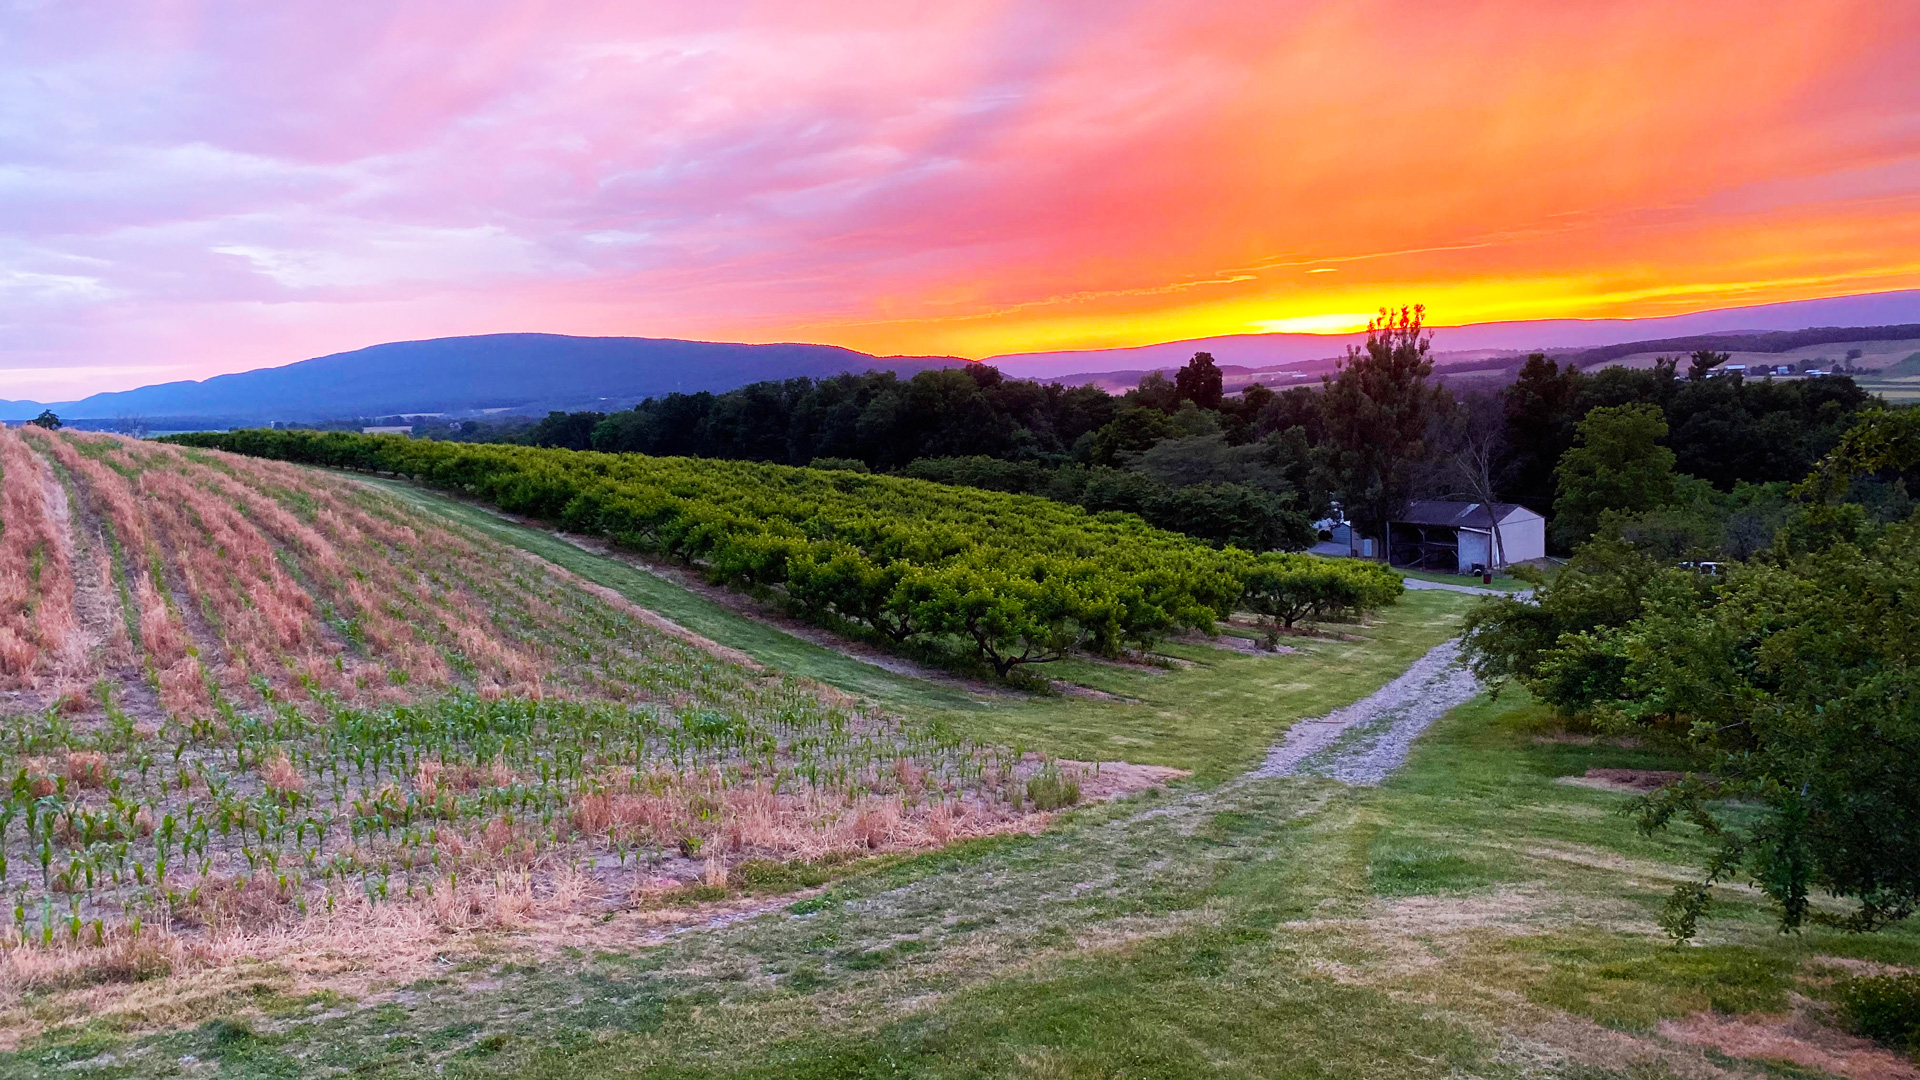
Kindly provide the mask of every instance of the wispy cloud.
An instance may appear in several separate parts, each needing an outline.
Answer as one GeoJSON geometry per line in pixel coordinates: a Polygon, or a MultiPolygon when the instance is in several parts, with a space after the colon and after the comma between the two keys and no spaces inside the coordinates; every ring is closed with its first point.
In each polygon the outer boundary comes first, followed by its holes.
{"type": "Polygon", "coordinates": [[[1217,3],[967,0],[934,6],[843,0],[686,5],[618,0],[256,4],[230,0],[145,4],[78,1],[0,8],[0,381],[64,394],[277,363],[394,338],[507,330],[821,340],[886,352],[990,352],[1127,344],[1264,327],[1327,326],[1383,303],[1426,301],[1437,319],[1618,315],[1920,284],[1920,128],[1920,8],[1866,0],[1541,5],[1520,0],[1227,0],[1217,3]]]}

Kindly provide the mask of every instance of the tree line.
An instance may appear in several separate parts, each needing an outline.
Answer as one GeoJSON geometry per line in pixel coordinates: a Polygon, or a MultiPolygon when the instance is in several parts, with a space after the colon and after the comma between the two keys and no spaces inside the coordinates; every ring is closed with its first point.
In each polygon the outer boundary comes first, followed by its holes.
{"type": "MultiPolygon", "coordinates": [[[[1551,550],[1567,553],[1601,527],[1597,509],[1611,492],[1574,476],[1572,493],[1563,489],[1562,459],[1577,447],[1599,456],[1622,426],[1604,414],[1584,436],[1580,425],[1596,410],[1629,408],[1664,425],[1652,441],[1672,454],[1673,482],[1613,508],[1655,515],[1637,528],[1701,559],[1751,551],[1783,511],[1785,485],[1810,469],[1873,398],[1843,375],[1774,382],[1718,372],[1727,355],[1703,350],[1638,369],[1614,366],[1583,371],[1536,353],[1504,389],[1450,388],[1435,380],[1420,308],[1383,311],[1367,337],[1322,384],[1275,391],[1257,384],[1230,396],[1214,357],[1200,352],[1172,376],[1152,372],[1124,395],[1011,378],[985,365],[922,372],[906,380],[886,372],[757,383],[724,393],[670,394],[618,412],[554,413],[523,429],[473,424],[473,431],[422,428],[433,438],[509,441],[544,447],[767,462],[897,474],[1049,498],[1098,511],[1122,510],[1213,544],[1255,550],[1297,550],[1315,540],[1312,523],[1339,511],[1365,534],[1384,538],[1388,521],[1412,498],[1445,498],[1525,504],[1552,519],[1551,550]]],[[[1861,490],[1858,499],[1885,501],[1884,516],[1904,513],[1896,493],[1861,490]]]]}

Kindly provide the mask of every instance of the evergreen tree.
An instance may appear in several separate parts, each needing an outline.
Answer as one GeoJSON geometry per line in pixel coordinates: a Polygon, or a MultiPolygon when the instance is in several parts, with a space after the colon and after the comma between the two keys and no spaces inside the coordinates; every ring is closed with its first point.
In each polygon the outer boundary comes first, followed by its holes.
{"type": "Polygon", "coordinates": [[[1175,383],[1179,400],[1192,402],[1201,409],[1219,410],[1223,396],[1223,376],[1209,352],[1197,352],[1176,374],[1175,383]]]}
{"type": "Polygon", "coordinates": [[[1366,533],[1385,540],[1390,517],[1404,506],[1411,492],[1416,466],[1426,457],[1426,439],[1431,421],[1451,398],[1444,389],[1429,385],[1431,336],[1422,333],[1423,306],[1394,312],[1384,309],[1370,324],[1364,348],[1350,348],[1336,375],[1325,377],[1324,411],[1342,503],[1348,515],[1366,533]]]}

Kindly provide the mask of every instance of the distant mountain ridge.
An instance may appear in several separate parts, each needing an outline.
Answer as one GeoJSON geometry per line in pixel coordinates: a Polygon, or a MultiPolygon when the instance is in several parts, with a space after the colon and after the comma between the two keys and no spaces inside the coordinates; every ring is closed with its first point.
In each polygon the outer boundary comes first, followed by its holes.
{"type": "MultiPolygon", "coordinates": [[[[417,413],[470,413],[483,410],[612,409],[671,392],[723,391],[760,380],[891,369],[906,375],[930,368],[959,366],[970,362],[958,357],[880,357],[836,346],[808,344],[731,344],[668,339],[572,336],[528,333],[469,336],[389,343],[271,368],[106,393],[51,405],[63,417],[83,420],[125,417],[191,419],[204,423],[239,424],[417,413]]],[[[27,420],[48,406],[36,401],[0,402],[0,420],[27,420]]]]}
{"type": "MultiPolygon", "coordinates": [[[[137,417],[153,427],[215,427],[425,413],[473,414],[481,411],[612,410],[670,392],[727,391],[752,382],[890,369],[905,377],[930,368],[962,366],[972,361],[952,356],[878,356],[832,345],[719,343],[669,339],[514,333],[397,342],[194,382],[172,382],[55,403],[0,400],[0,421],[28,420],[49,406],[64,419],[98,422],[137,417]]],[[[1434,328],[1434,346],[1444,369],[1465,370],[1470,361],[1495,369],[1533,349],[1566,354],[1583,366],[1611,356],[1731,345],[1731,335],[1759,336],[1781,331],[1836,334],[1904,332],[1920,322],[1920,289],[1638,319],[1509,322],[1434,328]]],[[[1280,386],[1315,378],[1364,335],[1253,334],[1182,340],[1132,348],[1000,355],[984,360],[1011,376],[1127,388],[1144,372],[1177,367],[1197,351],[1212,351],[1234,389],[1254,380],[1280,386]]]]}
{"type": "Polygon", "coordinates": [[[1747,334],[1729,333],[1627,342],[1576,352],[1567,359],[1582,367],[1639,354],[1656,352],[1679,354],[1702,350],[1755,353],[1785,353],[1805,346],[1877,341],[1899,341],[1920,339],[1920,322],[1886,326],[1850,327],[1816,327],[1799,330],[1747,334]]]}

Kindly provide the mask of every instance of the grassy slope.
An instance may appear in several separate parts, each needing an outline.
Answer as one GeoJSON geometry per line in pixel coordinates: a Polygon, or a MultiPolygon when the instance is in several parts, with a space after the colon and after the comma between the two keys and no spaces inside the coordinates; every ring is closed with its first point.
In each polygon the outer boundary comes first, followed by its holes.
{"type": "Polygon", "coordinates": [[[823,901],[632,954],[575,955],[536,965],[480,961],[491,983],[468,987],[458,972],[412,985],[396,1004],[320,1015],[281,995],[285,977],[256,972],[251,990],[190,1009],[188,1022],[222,1011],[252,1012],[251,1030],[217,1021],[130,1043],[96,1028],[0,1060],[0,1077],[34,1076],[68,1063],[71,1077],[167,1075],[189,1053],[235,1077],[299,1075],[330,1069],[377,1077],[768,1077],[915,1076],[1398,1077],[1485,1076],[1654,1077],[1674,1075],[1634,1057],[1677,1050],[1654,1032],[1659,1021],[1709,1009],[1738,1014],[1786,1009],[1790,992],[1822,996],[1834,954],[1920,963],[1920,934],[1905,929],[1867,938],[1777,935],[1765,912],[1736,898],[1700,948],[1672,950],[1653,932],[1650,918],[1695,845],[1687,835],[1642,838],[1618,812],[1622,796],[1552,783],[1553,776],[1594,767],[1660,764],[1645,751],[1534,740],[1535,711],[1514,700],[1468,704],[1428,733],[1408,768],[1382,789],[1347,789],[1322,781],[1277,779],[1092,811],[1042,837],[980,843],[843,880],[823,901]]]}
{"type": "Polygon", "coordinates": [[[494,538],[519,547],[607,587],[701,635],[754,656],[767,664],[902,708],[972,709],[979,705],[962,692],[915,679],[904,678],[749,619],[625,562],[587,552],[543,530],[516,524],[477,507],[404,483],[371,481],[420,508],[445,515],[494,538]]]}
{"type": "Polygon", "coordinates": [[[1204,778],[1219,778],[1250,766],[1287,726],[1297,719],[1320,715],[1364,696],[1404,670],[1413,660],[1456,632],[1460,616],[1476,598],[1443,591],[1410,592],[1369,626],[1339,628],[1357,641],[1288,638],[1295,654],[1252,655],[1204,646],[1170,645],[1160,650],[1193,665],[1164,671],[1079,662],[1056,664],[1055,676],[1133,701],[1114,702],[1072,697],[1027,699],[963,721],[970,734],[1008,744],[1021,742],[1079,759],[1125,760],[1195,769],[1204,778]]]}
{"type": "Polygon", "coordinates": [[[1217,648],[1171,645],[1163,650],[1193,666],[1166,670],[1077,662],[1048,665],[1048,674],[1129,700],[1113,701],[1064,696],[1008,695],[982,700],[951,687],[891,673],[753,621],[619,560],[592,554],[539,529],[514,524],[474,507],[406,485],[385,484],[403,497],[562,565],[720,643],[748,652],[764,662],[877,700],[897,709],[938,718],[967,736],[1081,760],[1124,760],[1189,768],[1214,779],[1245,767],[1295,719],[1318,715],[1370,693],[1428,649],[1451,635],[1474,597],[1442,591],[1410,592],[1369,627],[1348,629],[1360,642],[1289,639],[1297,654],[1252,656],[1217,648]]]}
{"type": "MultiPolygon", "coordinates": [[[[1649,751],[1544,738],[1541,713],[1519,696],[1465,705],[1428,732],[1407,768],[1378,790],[1308,780],[1238,781],[1080,813],[1046,836],[980,842],[858,873],[794,909],[628,953],[567,953],[535,964],[505,943],[370,1009],[294,997],[291,977],[269,968],[246,972],[226,990],[169,1006],[173,1032],[128,1041],[105,1024],[71,1029],[0,1061],[0,1077],[199,1075],[270,1077],[346,1071],[371,1077],[1076,1076],[1253,1077],[1670,1076],[1634,1054],[1679,1052],[1654,1032],[1659,1021],[1706,1009],[1737,1013],[1786,1009],[1790,992],[1823,996],[1835,955],[1920,964],[1920,932],[1782,937],[1753,897],[1733,891],[1699,949],[1668,948],[1652,924],[1667,889],[1687,875],[1698,841],[1685,833],[1643,838],[1619,812],[1624,797],[1552,782],[1590,768],[1667,765],[1649,751]]],[[[1281,659],[1178,648],[1196,667],[1158,674],[1082,664],[1063,675],[1146,699],[1139,706],[1054,697],[949,711],[985,732],[1000,729],[1057,746],[1128,746],[1136,758],[1188,761],[1216,774],[1248,758],[1285,719],[1363,694],[1449,628],[1462,596],[1418,593],[1365,644],[1315,644],[1281,659]]],[[[788,639],[772,643],[796,670],[874,680],[893,701],[948,712],[935,691],[788,639]]],[[[743,647],[768,630],[675,591],[650,602],[712,637],[743,647]]],[[[524,529],[495,525],[641,600],[658,580],[524,529]]]]}

